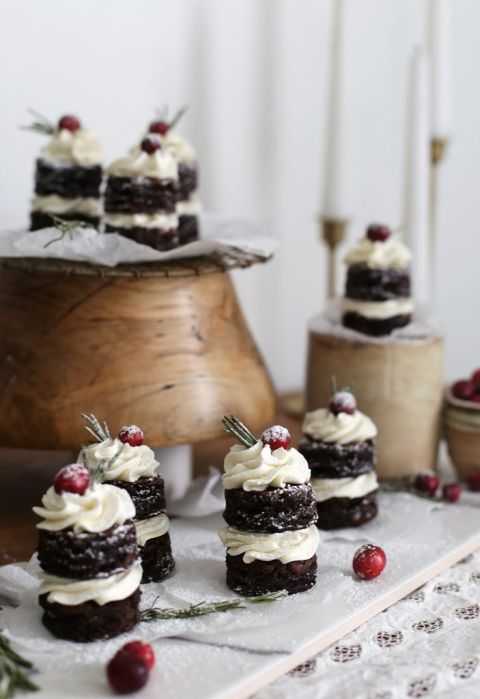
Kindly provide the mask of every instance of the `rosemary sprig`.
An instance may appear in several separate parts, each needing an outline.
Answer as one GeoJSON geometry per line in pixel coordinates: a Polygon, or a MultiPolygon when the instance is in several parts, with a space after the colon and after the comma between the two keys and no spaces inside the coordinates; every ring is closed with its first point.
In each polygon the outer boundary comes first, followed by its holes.
{"type": "Polygon", "coordinates": [[[88,424],[85,428],[94,438],[98,442],[102,442],[106,440],[111,438],[110,430],[106,421],[103,422],[103,426],[94,414],[85,414],[81,413],[82,417],[86,420],[88,424]]]}
{"type": "Polygon", "coordinates": [[[169,129],[173,129],[183,116],[188,110],[188,106],[183,106],[185,107],[180,108],[172,119],[169,123],[169,129]]]}
{"type": "Polygon", "coordinates": [[[248,448],[255,446],[258,440],[241,421],[238,420],[235,416],[231,415],[230,417],[224,416],[222,421],[225,431],[232,436],[242,445],[248,448]]]}
{"type": "Polygon", "coordinates": [[[33,116],[35,120],[32,124],[24,126],[20,126],[20,129],[42,134],[45,135],[51,135],[56,131],[54,124],[46,117],[39,113],[35,110],[30,107],[27,111],[33,116]]]}
{"type": "Polygon", "coordinates": [[[201,602],[183,609],[164,608],[152,607],[141,612],[141,621],[147,622],[160,620],[179,619],[195,618],[214,613],[222,613],[237,609],[245,609],[247,604],[262,604],[275,602],[288,594],[286,590],[279,591],[257,596],[209,603],[205,602],[201,602]]]}
{"type": "Polygon", "coordinates": [[[397,492],[402,492],[417,496],[417,497],[429,500],[429,501],[438,502],[445,504],[447,501],[442,497],[435,495],[429,495],[415,488],[412,484],[410,479],[408,477],[404,478],[383,480],[379,485],[380,490],[383,492],[388,492],[392,493],[397,492]]]}
{"type": "MultiPolygon", "coordinates": [[[[103,459],[95,465],[90,463],[86,446],[82,444],[81,448],[82,460],[89,473],[91,483],[102,483],[107,473],[112,467],[125,448],[125,444],[122,443],[116,453],[109,459],[103,459]]],[[[102,442],[111,438],[110,430],[106,421],[101,424],[94,414],[82,414],[82,417],[89,423],[85,428],[94,438],[96,442],[102,442]]]]}
{"type": "Polygon", "coordinates": [[[9,699],[14,696],[17,691],[38,691],[38,686],[33,683],[29,678],[28,673],[34,670],[33,664],[13,651],[8,640],[0,633],[0,699],[9,699]]]}
{"type": "Polygon", "coordinates": [[[65,220],[53,214],[49,214],[53,224],[60,232],[59,236],[49,241],[44,245],[44,249],[48,247],[54,243],[58,242],[63,239],[66,235],[72,236],[73,231],[78,228],[87,228],[90,226],[86,222],[78,220],[65,220]]]}

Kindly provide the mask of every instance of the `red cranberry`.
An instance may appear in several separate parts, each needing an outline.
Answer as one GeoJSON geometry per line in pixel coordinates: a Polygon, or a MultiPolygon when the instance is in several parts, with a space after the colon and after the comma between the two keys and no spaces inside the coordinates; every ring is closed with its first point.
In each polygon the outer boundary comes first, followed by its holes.
{"type": "Polygon", "coordinates": [[[130,653],[142,661],[148,670],[150,670],[154,667],[156,658],[155,657],[155,653],[153,647],[149,644],[139,640],[126,643],[122,648],[122,652],[126,652],[130,653]]]}
{"type": "Polygon", "coordinates": [[[53,483],[55,491],[59,494],[63,492],[68,492],[83,495],[89,486],[90,480],[89,474],[85,466],[75,463],[66,466],[59,471],[56,476],[53,483]]]}
{"type": "Polygon", "coordinates": [[[357,550],[353,558],[353,569],[357,576],[365,580],[369,580],[378,577],[384,569],[387,561],[385,553],[380,547],[370,544],[366,544],[357,550]]]}
{"type": "Polygon", "coordinates": [[[460,497],[461,493],[461,487],[459,483],[455,482],[450,482],[452,483],[447,483],[443,485],[442,492],[442,497],[449,502],[454,503],[458,501],[460,497]]]}
{"type": "Polygon", "coordinates": [[[65,129],[74,132],[81,128],[81,122],[76,116],[72,115],[64,115],[59,119],[58,124],[58,129],[65,129]]]}
{"type": "Polygon", "coordinates": [[[467,483],[470,490],[477,492],[480,491],[480,467],[471,472],[467,479],[467,483]]]}
{"type": "Polygon", "coordinates": [[[468,401],[472,399],[475,389],[473,382],[468,380],[459,380],[453,384],[451,389],[453,396],[459,399],[468,401]]]}
{"type": "Polygon", "coordinates": [[[329,406],[330,412],[336,415],[341,413],[345,413],[352,416],[355,412],[357,407],[355,396],[349,391],[343,390],[336,392],[332,397],[329,406]]]}
{"type": "Polygon", "coordinates": [[[385,242],[389,238],[391,234],[391,230],[388,226],[381,224],[372,224],[368,227],[366,235],[368,239],[374,242],[385,242]]]}
{"type": "Polygon", "coordinates": [[[141,149],[148,154],[152,154],[161,148],[161,143],[159,138],[153,135],[147,136],[142,140],[141,145],[141,149]]]}
{"type": "Polygon", "coordinates": [[[418,474],[414,481],[414,487],[421,492],[430,496],[434,496],[440,484],[440,479],[434,472],[430,471],[425,471],[418,474]]]}
{"type": "Polygon", "coordinates": [[[120,650],[110,661],[107,666],[107,674],[108,680],[113,690],[118,694],[126,694],[137,691],[146,685],[149,677],[149,671],[143,661],[131,653],[120,650]]]}
{"type": "Polygon", "coordinates": [[[169,124],[163,120],[156,120],[150,124],[149,129],[149,133],[155,133],[161,135],[165,135],[169,129],[169,124]]]}
{"type": "Polygon", "coordinates": [[[477,369],[472,373],[471,380],[476,386],[480,386],[480,368],[478,369],[477,369]]]}
{"type": "Polygon", "coordinates": [[[118,435],[119,440],[123,443],[126,443],[133,447],[141,446],[144,442],[144,433],[140,428],[135,425],[129,425],[121,428],[121,429],[118,435]]]}
{"type": "Polygon", "coordinates": [[[263,432],[261,439],[265,445],[269,445],[272,451],[279,448],[289,449],[291,445],[291,437],[289,431],[285,427],[278,425],[274,425],[263,432]]]}

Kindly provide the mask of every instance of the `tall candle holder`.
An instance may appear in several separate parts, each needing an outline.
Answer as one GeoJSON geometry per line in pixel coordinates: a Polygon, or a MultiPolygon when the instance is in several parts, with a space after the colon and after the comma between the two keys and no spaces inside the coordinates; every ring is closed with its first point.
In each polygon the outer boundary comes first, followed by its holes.
{"type": "Polygon", "coordinates": [[[339,246],[345,238],[348,221],[344,219],[335,219],[328,217],[320,217],[321,232],[321,236],[328,248],[327,271],[327,299],[333,298],[336,294],[337,282],[336,276],[337,264],[337,251],[339,246]]]}
{"type": "Polygon", "coordinates": [[[432,304],[434,300],[436,262],[437,236],[437,220],[438,198],[438,173],[439,167],[446,155],[448,142],[446,138],[432,137],[430,151],[430,214],[429,247],[430,269],[430,297],[432,304]]]}

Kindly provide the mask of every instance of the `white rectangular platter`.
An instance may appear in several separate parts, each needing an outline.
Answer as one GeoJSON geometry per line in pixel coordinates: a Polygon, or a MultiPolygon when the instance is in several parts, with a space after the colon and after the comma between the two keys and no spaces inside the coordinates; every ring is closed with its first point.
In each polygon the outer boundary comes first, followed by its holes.
{"type": "MultiPolygon", "coordinates": [[[[41,672],[36,678],[42,690],[35,695],[39,699],[79,699],[112,697],[105,679],[104,664],[127,639],[140,638],[154,643],[158,661],[147,686],[137,696],[142,699],[239,699],[249,696],[274,679],[317,653],[453,564],[480,547],[480,508],[463,505],[438,504],[403,493],[380,494],[380,513],[376,520],[361,528],[322,533],[318,554],[318,583],[311,591],[266,605],[247,605],[245,609],[193,619],[143,623],[131,634],[109,641],[86,645],[67,643],[54,639],[43,629],[36,601],[35,564],[29,564],[26,570],[9,567],[0,570],[0,596],[6,589],[6,580],[14,578],[25,591],[19,607],[5,607],[0,616],[0,624],[15,643],[15,647],[32,660],[41,672]],[[367,542],[380,545],[387,552],[388,564],[382,576],[373,581],[360,581],[352,574],[351,561],[356,548],[367,542]]],[[[176,573],[162,584],[144,586],[142,606],[185,607],[192,603],[235,598],[225,585],[224,549],[216,534],[223,523],[219,514],[205,518],[173,520],[171,528],[172,542],[177,563],[176,573]]]]}

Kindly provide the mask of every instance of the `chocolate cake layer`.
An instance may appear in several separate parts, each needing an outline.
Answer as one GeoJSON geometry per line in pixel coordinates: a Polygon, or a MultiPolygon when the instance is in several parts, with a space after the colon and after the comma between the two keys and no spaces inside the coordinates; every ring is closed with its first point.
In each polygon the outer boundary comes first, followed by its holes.
{"type": "MultiPolygon", "coordinates": [[[[30,219],[30,230],[34,231],[50,227],[54,224],[50,214],[42,211],[32,211],[30,219]]],[[[70,213],[72,214],[61,214],[53,214],[63,220],[68,221],[81,221],[94,228],[98,228],[100,224],[100,217],[93,217],[82,214],[70,213]]]]}
{"type": "Polygon", "coordinates": [[[322,478],[326,479],[335,478],[354,477],[371,471],[376,463],[375,448],[372,440],[368,440],[344,445],[313,440],[307,436],[303,436],[298,447],[301,454],[305,457],[312,472],[312,478],[322,478]]]}
{"type": "Polygon", "coordinates": [[[179,225],[178,230],[180,245],[183,245],[194,241],[199,238],[199,226],[198,217],[194,215],[181,215],[179,218],[179,225]]]}
{"type": "Polygon", "coordinates": [[[131,482],[120,480],[110,480],[109,484],[126,490],[129,494],[135,506],[136,511],[135,520],[143,520],[160,514],[166,510],[165,487],[163,477],[159,476],[139,478],[137,481],[131,482]]]}
{"type": "Polygon", "coordinates": [[[143,177],[133,178],[110,176],[107,181],[104,206],[106,212],[117,213],[141,213],[145,214],[166,213],[175,213],[176,203],[178,196],[178,184],[171,180],[160,180],[155,178],[143,177]]]}
{"type": "Polygon", "coordinates": [[[381,301],[399,298],[407,298],[411,296],[411,287],[409,271],[404,269],[372,269],[364,265],[354,265],[348,268],[346,286],[346,296],[353,299],[372,301],[381,301]]]}
{"type": "Polygon", "coordinates": [[[317,503],[318,516],[317,526],[318,528],[327,530],[340,528],[361,526],[374,518],[377,514],[378,509],[377,504],[377,491],[373,491],[360,498],[331,498],[322,502],[317,503]]]}
{"type": "Polygon", "coordinates": [[[350,312],[343,314],[343,325],[348,328],[352,329],[364,334],[372,336],[385,336],[390,334],[396,329],[406,326],[411,322],[412,318],[411,314],[403,314],[384,319],[367,318],[355,312],[350,312]]]}
{"type": "Polygon", "coordinates": [[[223,516],[228,525],[244,531],[273,533],[306,528],[315,522],[317,518],[315,494],[310,485],[303,484],[301,485],[288,485],[284,488],[269,488],[263,491],[245,491],[241,489],[229,489],[225,490],[226,506],[223,516]]]}
{"type": "Polygon", "coordinates": [[[123,600],[110,602],[104,605],[99,605],[93,601],[88,601],[78,605],[70,606],[47,602],[47,594],[39,596],[39,602],[44,611],[42,620],[47,629],[56,637],[75,642],[88,642],[112,638],[133,629],[140,619],[139,604],[141,593],[138,588],[133,594],[123,600]]]}
{"type": "Polygon", "coordinates": [[[70,166],[54,166],[39,158],[36,162],[35,185],[35,194],[43,196],[51,195],[55,194],[65,198],[90,197],[99,198],[102,179],[102,169],[101,165],[83,166],[74,165],[70,166]]]}
{"type": "Polygon", "coordinates": [[[226,583],[233,591],[244,596],[254,596],[282,590],[287,590],[290,595],[310,589],[316,583],[317,559],[316,555],[305,561],[296,561],[284,564],[278,560],[268,561],[255,560],[248,564],[244,562],[242,555],[234,556],[226,555],[227,574],[226,583]]]}
{"type": "Polygon", "coordinates": [[[39,530],[38,555],[40,566],[46,572],[52,575],[83,580],[109,576],[120,570],[127,569],[135,562],[138,553],[136,532],[134,524],[131,520],[122,525],[116,525],[101,533],[75,532],[71,529],[56,531],[39,530]]]}
{"type": "Polygon", "coordinates": [[[117,233],[137,242],[161,251],[166,251],[178,247],[180,243],[179,238],[178,231],[174,229],[166,231],[159,229],[138,227],[126,228],[116,228],[107,224],[105,230],[106,233],[117,233]]]}
{"type": "Polygon", "coordinates": [[[164,535],[148,540],[144,546],[140,549],[143,571],[142,583],[154,582],[158,582],[166,578],[172,571],[175,565],[171,550],[170,534],[167,531],[164,535]]]}
{"type": "Polygon", "coordinates": [[[179,183],[179,200],[188,199],[193,192],[198,188],[198,169],[196,165],[188,165],[180,163],[178,167],[179,183]]]}

